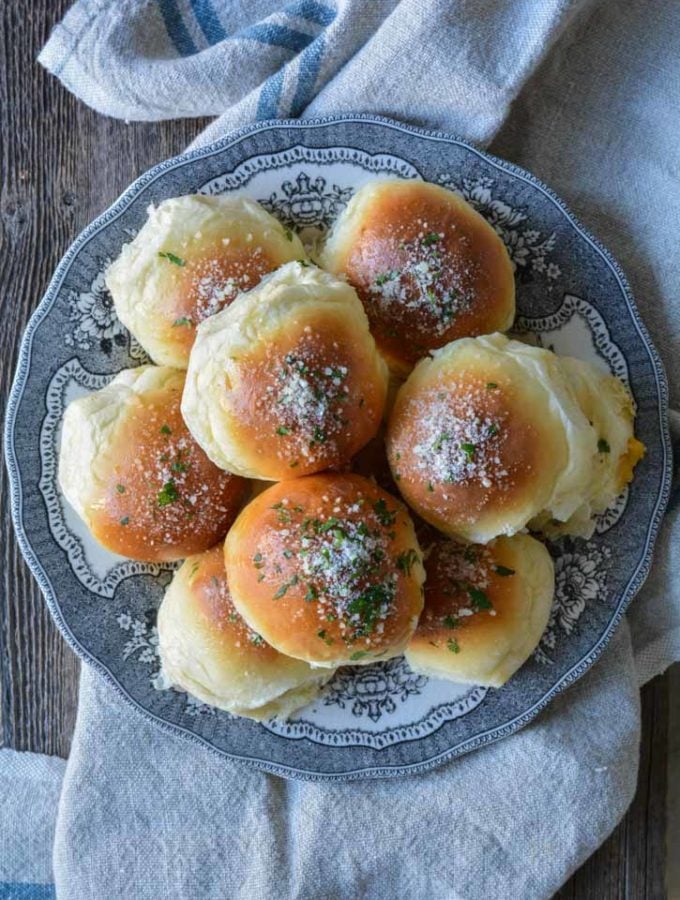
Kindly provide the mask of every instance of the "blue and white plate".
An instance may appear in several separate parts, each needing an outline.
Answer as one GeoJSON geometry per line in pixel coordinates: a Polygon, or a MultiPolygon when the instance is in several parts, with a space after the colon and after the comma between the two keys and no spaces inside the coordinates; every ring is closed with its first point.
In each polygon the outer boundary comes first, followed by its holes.
{"type": "Polygon", "coordinates": [[[557,197],[531,175],[451,137],[364,115],[301,122],[260,123],[203,149],[160,164],[139,179],[77,239],[63,259],[25,334],[7,418],[6,451],[11,480],[13,516],[22,550],[68,643],[135,707],[169,731],[205,745],[226,756],[281,775],[322,780],[402,775],[424,770],[518,730],[597,659],[646,574],[670,482],[665,376],[621,271],[608,252],[582,228],[557,197]],[[516,267],[519,315],[516,328],[541,345],[595,362],[629,383],[638,406],[637,435],[648,447],[632,485],[601,519],[592,541],[565,540],[554,547],[557,593],[549,625],[533,658],[500,690],[461,686],[413,674],[402,658],[358,669],[340,670],[317,701],[286,722],[255,723],[215,710],[165,686],[159,668],[155,615],[173,567],[133,562],[101,550],[59,493],[56,470],[62,414],[70,399],[104,386],[120,369],[144,363],[145,355],[116,317],[103,277],[104,269],[143,225],[148,205],[181,194],[241,192],[258,200],[289,227],[326,231],[357,188],[369,179],[394,177],[433,181],[460,192],[497,229],[516,267]]]}

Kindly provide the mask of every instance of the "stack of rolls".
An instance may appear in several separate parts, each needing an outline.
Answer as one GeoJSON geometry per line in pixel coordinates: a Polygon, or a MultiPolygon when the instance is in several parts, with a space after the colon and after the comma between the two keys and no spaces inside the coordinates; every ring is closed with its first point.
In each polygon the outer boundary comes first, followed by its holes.
{"type": "Polygon", "coordinates": [[[554,589],[553,564],[540,536],[591,535],[596,520],[630,480],[644,449],[634,436],[634,402],[623,383],[592,365],[505,337],[516,313],[513,267],[499,235],[460,196],[424,181],[384,181],[362,186],[335,223],[315,265],[298,238],[252,199],[188,196],[162,202],[105,276],[119,316],[156,363],[119,373],[106,388],[71,402],[64,417],[59,473],[63,493],[100,543],[114,553],[149,562],[182,560],[158,612],[159,643],[164,670],[172,685],[230,713],[259,720],[290,715],[313,699],[339,666],[362,666],[403,654],[413,669],[433,677],[499,687],[529,658],[548,622],[554,589]]]}

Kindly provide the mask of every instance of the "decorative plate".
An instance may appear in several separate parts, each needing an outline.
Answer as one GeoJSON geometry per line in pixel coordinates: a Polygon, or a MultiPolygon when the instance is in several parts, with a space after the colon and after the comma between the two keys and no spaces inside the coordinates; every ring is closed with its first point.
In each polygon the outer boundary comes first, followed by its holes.
{"type": "Polygon", "coordinates": [[[210,146],[160,164],[137,180],[120,199],[81,234],[63,259],[25,335],[7,417],[6,452],[11,481],[13,514],[21,548],[68,643],[135,707],[169,731],[205,745],[226,756],[281,775],[317,779],[344,779],[401,775],[425,770],[519,729],[596,660],[646,575],[670,483],[665,376],[621,271],[608,252],[584,230],[555,195],[531,175],[451,137],[366,115],[298,122],[265,122],[245,129],[210,146]],[[256,199],[288,226],[325,231],[361,184],[369,179],[394,177],[433,181],[460,192],[492,225],[505,242],[516,269],[519,314],[516,329],[542,345],[596,362],[629,383],[638,406],[637,433],[648,449],[632,485],[601,518],[592,541],[564,540],[552,547],[556,565],[556,597],[549,625],[533,658],[500,690],[461,686],[415,675],[401,658],[358,669],[341,669],[316,701],[289,720],[257,724],[208,707],[164,685],[157,652],[156,612],[173,567],[128,561],[100,549],[59,493],[56,470],[62,414],[70,399],[103,386],[122,368],[139,365],[146,357],[116,317],[103,277],[104,269],[145,222],[147,205],[190,192],[218,193],[240,191],[256,199]]]}

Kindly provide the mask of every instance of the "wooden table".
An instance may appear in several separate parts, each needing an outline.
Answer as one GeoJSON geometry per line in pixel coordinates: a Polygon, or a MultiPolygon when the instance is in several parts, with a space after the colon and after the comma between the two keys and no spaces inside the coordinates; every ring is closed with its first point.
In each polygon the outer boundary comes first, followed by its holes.
{"type": "MultiPolygon", "coordinates": [[[[3,413],[14,369],[19,341],[29,316],[41,298],[57,262],[80,230],[105,208],[138,175],[157,162],[180,152],[207,123],[197,120],[131,125],[101,117],[78,102],[34,62],[53,24],[60,19],[70,0],[5,0],[0,5],[0,303],[0,401],[3,413]]],[[[6,471],[0,474],[0,509],[3,537],[0,585],[0,746],[67,756],[76,712],[78,663],[56,631],[37,587],[19,553],[10,520],[6,471]]],[[[668,681],[662,676],[643,689],[643,735],[639,784],[633,807],[611,837],[558,894],[560,898],[592,898],[598,900],[656,900],[665,896],[663,884],[668,703],[668,681]]]]}

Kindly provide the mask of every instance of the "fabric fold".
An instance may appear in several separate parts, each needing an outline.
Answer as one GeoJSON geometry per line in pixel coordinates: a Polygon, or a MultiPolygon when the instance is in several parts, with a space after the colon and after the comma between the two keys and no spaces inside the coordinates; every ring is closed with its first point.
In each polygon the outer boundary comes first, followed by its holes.
{"type": "Polygon", "coordinates": [[[23,897],[48,898],[54,896],[53,887],[52,856],[57,808],[66,762],[56,757],[0,749],[0,897],[23,897]]]}
{"type": "Polygon", "coordinates": [[[248,899],[257,898],[413,898],[549,897],[610,833],[624,813],[635,792],[639,737],[639,699],[628,630],[624,623],[597,666],[564,694],[528,729],[424,774],[408,778],[340,783],[295,782],[252,770],[179,738],[168,736],[118,697],[84,666],[78,719],[60,805],[54,856],[57,893],[64,900],[99,896],[105,883],[110,900],[133,896],[138,900],[156,900],[157,896],[248,899]],[[606,708],[617,708],[616,717],[602,714],[606,708]]]}

